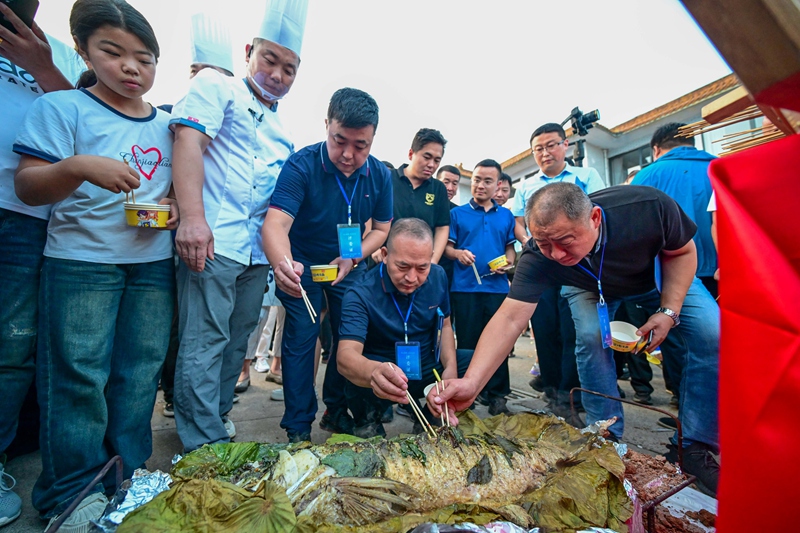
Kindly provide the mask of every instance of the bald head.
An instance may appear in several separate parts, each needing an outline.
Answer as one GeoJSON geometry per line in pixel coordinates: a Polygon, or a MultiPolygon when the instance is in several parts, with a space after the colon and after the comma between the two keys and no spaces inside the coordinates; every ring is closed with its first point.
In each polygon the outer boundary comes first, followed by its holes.
{"type": "Polygon", "coordinates": [[[575,184],[563,182],[557,182],[545,186],[536,191],[527,202],[525,213],[525,217],[529,227],[545,227],[551,225],[562,215],[572,222],[586,222],[590,218],[592,210],[592,202],[583,190],[575,184]]]}
{"type": "Polygon", "coordinates": [[[430,242],[431,246],[433,245],[433,235],[429,226],[423,220],[416,218],[404,218],[393,223],[387,239],[386,246],[389,252],[393,252],[395,241],[400,237],[407,237],[412,240],[424,243],[430,242]]]}

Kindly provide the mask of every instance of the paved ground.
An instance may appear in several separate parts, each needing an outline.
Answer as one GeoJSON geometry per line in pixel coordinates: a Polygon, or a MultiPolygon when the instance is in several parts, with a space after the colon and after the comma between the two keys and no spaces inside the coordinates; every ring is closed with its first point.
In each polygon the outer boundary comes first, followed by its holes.
{"type": "MultiPolygon", "coordinates": [[[[241,395],[241,401],[234,406],[231,416],[236,425],[237,433],[236,441],[284,442],[286,436],[279,426],[284,404],[270,400],[269,393],[280,386],[264,381],[264,375],[252,371],[251,388],[241,395]]],[[[23,513],[19,519],[2,529],[2,533],[19,533],[45,530],[46,522],[39,519],[30,502],[31,489],[40,471],[40,458],[38,452],[11,460],[6,467],[6,471],[17,478],[16,492],[23,498],[23,513]]],[[[665,453],[670,431],[657,425],[657,419],[664,415],[643,409],[625,405],[626,426],[625,441],[639,451],[651,454],[665,453]]],[[[513,394],[508,407],[513,411],[542,409],[546,403],[528,385],[531,367],[535,361],[535,348],[530,338],[522,337],[516,343],[516,358],[509,359],[513,394]]],[[[147,463],[149,470],[160,469],[166,471],[170,468],[172,456],[182,448],[176,432],[174,419],[162,417],[161,411],[164,405],[160,391],[152,419],[154,446],[153,455],[147,463]]],[[[653,396],[655,406],[676,413],[673,409],[667,407],[670,395],[666,392],[661,371],[655,368],[653,384],[656,390],[653,396]]],[[[395,420],[386,426],[388,436],[411,432],[412,421],[407,417],[395,416],[395,420]]],[[[322,442],[331,435],[319,429],[315,423],[311,439],[316,443],[322,442]]],[[[629,382],[619,381],[620,385],[630,399],[634,395],[629,382]]],[[[487,407],[479,406],[476,413],[482,417],[488,416],[487,407]]],[[[320,370],[317,388],[321,389],[322,377],[324,373],[320,370]]],[[[323,405],[321,401],[317,421],[321,417],[323,405]]]]}

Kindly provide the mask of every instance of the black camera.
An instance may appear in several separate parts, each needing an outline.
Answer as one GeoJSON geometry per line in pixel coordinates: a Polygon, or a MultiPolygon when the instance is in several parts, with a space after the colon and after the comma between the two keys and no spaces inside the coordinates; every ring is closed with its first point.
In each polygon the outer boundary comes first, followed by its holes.
{"type": "Polygon", "coordinates": [[[571,121],[571,128],[580,136],[584,136],[588,134],[588,130],[593,127],[595,122],[599,121],[600,117],[599,110],[595,110],[588,113],[581,112],[579,108],[575,107],[562,125],[568,121],[571,121]]]}

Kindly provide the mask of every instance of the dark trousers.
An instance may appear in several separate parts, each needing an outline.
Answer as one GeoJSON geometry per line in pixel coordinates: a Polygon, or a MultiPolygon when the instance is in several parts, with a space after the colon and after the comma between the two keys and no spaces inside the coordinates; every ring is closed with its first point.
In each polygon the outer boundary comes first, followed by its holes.
{"type": "MultiPolygon", "coordinates": [[[[377,434],[385,434],[381,421],[382,415],[393,402],[376,397],[371,388],[361,387],[347,381],[345,387],[345,395],[353,416],[356,428],[360,428],[369,425],[375,426],[377,434]]],[[[423,361],[422,370],[422,380],[408,380],[408,391],[415,400],[421,400],[423,405],[422,412],[431,423],[438,422],[427,409],[424,394],[424,388],[436,381],[432,369],[436,368],[437,372],[441,375],[443,371],[443,367],[440,362],[436,364],[432,359],[428,361],[423,361]]],[[[473,350],[456,350],[458,378],[463,377],[472,359],[473,350]]],[[[377,361],[394,362],[381,357],[365,354],[366,358],[377,361]]]]}
{"type": "MultiPolygon", "coordinates": [[[[285,410],[280,426],[289,433],[309,433],[317,411],[317,402],[314,386],[314,355],[317,339],[320,333],[320,320],[312,322],[302,299],[288,295],[278,288],[276,292],[286,311],[282,349],[283,386],[285,398],[285,410]]],[[[313,307],[319,313],[326,298],[330,318],[333,342],[325,372],[322,395],[326,408],[331,414],[348,410],[344,391],[346,380],[338,371],[336,359],[342,300],[347,289],[361,281],[366,268],[360,265],[349,273],[338,285],[332,287],[331,282],[312,282],[310,265],[305,265],[305,270],[301,278],[301,282],[313,307]]]]}
{"type": "Polygon", "coordinates": [[[179,348],[178,335],[179,337],[179,327],[178,329],[179,318],[177,296],[177,291],[175,297],[175,311],[173,315],[167,352],[161,375],[161,386],[165,403],[173,403],[176,365],[179,348]]]}
{"type": "MultiPolygon", "coordinates": [[[[575,350],[576,337],[575,328],[567,300],[559,295],[560,287],[544,291],[531,320],[542,380],[547,397],[561,405],[569,405],[569,391],[575,387],[580,387],[575,350]]],[[[576,394],[576,402],[580,401],[580,395],[576,394]]]]}
{"type": "MultiPolygon", "coordinates": [[[[451,310],[457,325],[457,346],[459,350],[474,350],[484,329],[506,298],[506,294],[492,293],[482,293],[450,292],[453,305],[451,310]]],[[[510,378],[507,358],[505,359],[490,379],[483,391],[489,398],[496,397],[506,397],[510,392],[510,378]]]]}

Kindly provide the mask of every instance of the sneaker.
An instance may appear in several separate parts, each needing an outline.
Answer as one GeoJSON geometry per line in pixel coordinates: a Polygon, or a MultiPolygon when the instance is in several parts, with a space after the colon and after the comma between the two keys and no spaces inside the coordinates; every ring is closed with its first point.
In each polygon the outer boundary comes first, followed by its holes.
{"type": "Polygon", "coordinates": [[[488,411],[490,415],[511,414],[511,411],[507,407],[506,402],[507,404],[506,398],[502,397],[495,397],[490,399],[488,411]]]}
{"type": "Polygon", "coordinates": [[[411,408],[409,404],[398,404],[395,410],[396,414],[403,417],[412,418],[412,413],[408,410],[411,409],[411,408]]]}
{"type": "Polygon", "coordinates": [[[249,387],[250,385],[250,378],[248,377],[241,381],[237,382],[237,383],[234,390],[235,393],[242,393],[246,391],[249,387]]]}
{"type": "Polygon", "coordinates": [[[392,422],[394,417],[394,413],[393,409],[391,405],[389,405],[382,415],[381,419],[381,423],[390,423],[392,422]]]}
{"type": "Polygon", "coordinates": [[[531,388],[538,392],[542,393],[544,392],[544,388],[543,381],[541,377],[542,376],[536,376],[528,382],[531,388]]]}
{"type": "Polygon", "coordinates": [[[311,442],[310,432],[293,432],[287,431],[287,436],[289,444],[290,443],[311,442]]]}
{"type": "Polygon", "coordinates": [[[650,394],[644,393],[636,393],[633,398],[634,402],[644,405],[652,406],[653,402],[650,394]]]}
{"type": "MultiPolygon", "coordinates": [[[[92,521],[98,520],[102,515],[109,502],[103,493],[94,493],[85,497],[67,519],[63,522],[58,531],[61,533],[87,533],[93,529],[92,521]]],[[[57,521],[60,516],[59,514],[51,519],[45,531],[49,530],[52,525],[57,521]]]]}
{"type": "MultiPolygon", "coordinates": [[[[714,457],[709,446],[703,443],[696,442],[683,449],[683,471],[687,474],[693,475],[697,478],[695,482],[698,489],[705,494],[712,497],[716,497],[719,473],[719,464],[714,457]]],[[[677,445],[668,444],[669,451],[665,456],[667,460],[678,465],[677,445]]]]}
{"type": "Polygon", "coordinates": [[[677,430],[677,424],[675,420],[671,417],[663,417],[658,419],[657,424],[665,428],[673,430],[677,430]]]}
{"type": "Polygon", "coordinates": [[[0,462],[0,527],[8,524],[20,516],[21,512],[21,498],[12,490],[16,484],[16,480],[4,471],[4,460],[0,462]]]}
{"type": "Polygon", "coordinates": [[[264,373],[269,371],[269,364],[268,360],[266,356],[257,356],[254,365],[254,370],[259,373],[264,373]]]}
{"type": "Polygon", "coordinates": [[[284,400],[284,391],[281,387],[281,389],[277,389],[272,391],[270,394],[270,399],[274,401],[283,402],[284,400]]]}
{"type": "Polygon", "coordinates": [[[238,394],[234,394],[233,397],[232,403],[235,404],[239,402],[240,398],[238,394]]]}
{"type": "Polygon", "coordinates": [[[224,426],[227,433],[230,439],[233,439],[236,435],[236,431],[234,423],[229,419],[225,419],[227,420],[224,420],[224,426]]]}
{"type": "Polygon", "coordinates": [[[352,418],[346,410],[340,410],[332,414],[329,410],[326,410],[320,420],[319,425],[321,429],[335,433],[353,434],[354,430],[354,422],[352,418]]]}
{"type": "Polygon", "coordinates": [[[174,418],[174,404],[171,402],[166,402],[166,403],[162,410],[162,415],[165,417],[174,418]]]}
{"type": "Polygon", "coordinates": [[[386,432],[384,427],[382,423],[377,424],[369,423],[362,426],[354,427],[353,435],[364,439],[368,439],[373,437],[378,436],[386,437],[386,432]]]}
{"type": "Polygon", "coordinates": [[[476,398],[476,402],[481,405],[488,406],[490,405],[490,400],[488,394],[484,392],[481,392],[476,398]]]}
{"type": "Polygon", "coordinates": [[[679,408],[679,397],[674,395],[670,398],[669,405],[670,407],[679,408]]]}

